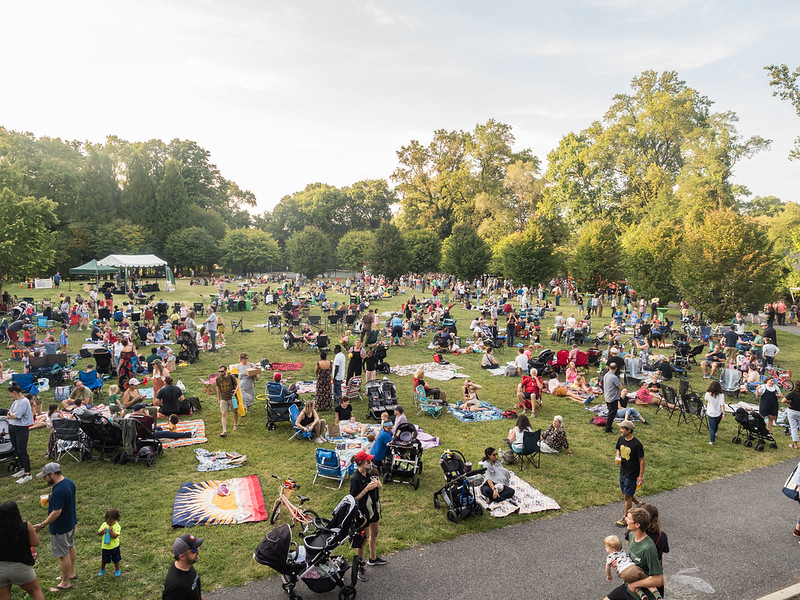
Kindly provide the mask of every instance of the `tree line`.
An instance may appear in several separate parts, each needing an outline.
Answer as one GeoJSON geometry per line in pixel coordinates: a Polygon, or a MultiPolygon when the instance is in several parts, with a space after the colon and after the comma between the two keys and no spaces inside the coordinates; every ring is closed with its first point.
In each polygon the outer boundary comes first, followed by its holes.
{"type": "MultiPolygon", "coordinates": [[[[672,300],[682,296],[711,315],[757,306],[779,290],[800,283],[796,264],[800,249],[800,206],[772,197],[754,197],[746,187],[732,182],[736,163],[769,147],[770,140],[739,135],[735,113],[712,111],[713,102],[689,86],[674,72],[645,71],[632,79],[630,89],[614,96],[605,114],[581,131],[566,133],[547,155],[547,169],[531,149],[517,149],[512,126],[491,119],[467,131],[436,130],[428,142],[412,140],[397,151],[397,166],[388,179],[362,181],[340,188],[317,182],[281,199],[273,210],[253,216],[247,209],[255,205],[255,196],[223,177],[206,150],[189,140],[130,142],[110,136],[103,145],[46,138],[0,128],[0,227],[10,234],[0,244],[0,278],[25,277],[52,268],[62,270],[108,253],[155,252],[180,269],[211,270],[216,264],[243,273],[290,267],[310,277],[334,267],[357,270],[363,265],[392,278],[404,272],[442,270],[467,279],[488,272],[529,284],[569,275],[588,291],[608,281],[625,278],[640,294],[672,300]]],[[[783,65],[766,67],[776,94],[799,109],[798,73],[783,65]]]]}

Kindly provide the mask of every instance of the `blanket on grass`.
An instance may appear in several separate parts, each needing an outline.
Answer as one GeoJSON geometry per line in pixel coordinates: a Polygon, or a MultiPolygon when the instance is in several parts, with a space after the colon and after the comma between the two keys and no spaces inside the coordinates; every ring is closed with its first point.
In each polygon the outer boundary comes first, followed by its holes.
{"type": "Polygon", "coordinates": [[[420,368],[424,370],[426,379],[432,379],[440,381],[446,381],[455,378],[466,378],[470,376],[461,373],[457,373],[456,370],[462,368],[451,363],[444,365],[440,363],[432,362],[426,363],[407,365],[399,365],[391,369],[394,374],[402,376],[410,375],[414,375],[420,368]]]}
{"type": "Polygon", "coordinates": [[[560,510],[560,505],[553,499],[543,494],[512,472],[509,484],[515,491],[513,502],[507,501],[490,503],[482,494],[476,490],[477,502],[494,517],[503,517],[516,512],[526,514],[551,510],[560,510]]]}
{"type": "MultiPolygon", "coordinates": [[[[198,432],[194,437],[178,439],[160,438],[164,448],[175,448],[204,443],[208,441],[206,436],[204,419],[195,419],[193,420],[181,421],[175,426],[178,432],[192,431],[196,427],[198,432]]],[[[168,422],[158,422],[158,426],[165,430],[168,429],[168,422]]]]}
{"type": "Polygon", "coordinates": [[[295,382],[297,393],[301,394],[308,393],[316,393],[316,381],[310,380],[312,381],[299,381],[295,382]]]}
{"type": "Polygon", "coordinates": [[[448,405],[447,409],[456,418],[463,422],[493,421],[502,419],[503,417],[499,409],[487,402],[481,401],[481,407],[487,409],[473,412],[460,410],[454,405],[448,405]]]}
{"type": "Polygon", "coordinates": [[[195,471],[204,472],[216,471],[240,467],[246,460],[248,456],[233,452],[217,451],[213,452],[203,449],[195,449],[195,454],[199,463],[195,471]]]}
{"type": "Polygon", "coordinates": [[[202,524],[209,525],[225,525],[265,521],[268,516],[258,475],[252,475],[248,477],[206,481],[197,483],[187,482],[181,485],[174,498],[172,527],[188,527],[202,524]],[[222,496],[219,491],[228,492],[222,496]],[[220,485],[225,484],[220,491],[220,485]]]}
{"type": "Polygon", "coordinates": [[[272,362],[270,368],[274,371],[283,371],[300,370],[304,364],[301,362],[272,362]]]}

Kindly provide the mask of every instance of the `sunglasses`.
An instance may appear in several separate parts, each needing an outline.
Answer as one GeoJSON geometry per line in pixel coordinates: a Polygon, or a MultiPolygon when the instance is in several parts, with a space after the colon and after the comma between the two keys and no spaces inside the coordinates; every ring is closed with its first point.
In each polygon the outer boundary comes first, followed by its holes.
{"type": "Polygon", "coordinates": [[[227,371],[225,370],[219,370],[220,375],[221,374],[223,374],[227,371]]]}
{"type": "Polygon", "coordinates": [[[199,547],[192,550],[192,551],[195,555],[199,553],[199,547]]]}

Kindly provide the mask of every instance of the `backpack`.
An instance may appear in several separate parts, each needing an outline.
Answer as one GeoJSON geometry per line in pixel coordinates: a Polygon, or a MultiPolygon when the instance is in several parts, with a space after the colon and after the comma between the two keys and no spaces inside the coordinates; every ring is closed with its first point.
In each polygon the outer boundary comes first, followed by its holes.
{"type": "Polygon", "coordinates": [[[593,425],[600,426],[605,427],[605,426],[607,422],[607,418],[604,416],[597,416],[590,419],[590,423],[595,424],[593,425]]]}
{"type": "Polygon", "coordinates": [[[514,410],[508,410],[500,414],[504,418],[512,419],[516,419],[518,415],[516,411],[514,410]]]}
{"type": "Polygon", "coordinates": [[[194,396],[192,397],[185,397],[185,401],[187,401],[191,404],[193,412],[198,412],[202,411],[202,405],[199,397],[194,396]]]}
{"type": "Polygon", "coordinates": [[[516,366],[510,366],[512,365],[506,366],[504,375],[510,377],[515,377],[517,374],[517,370],[516,366]]]}

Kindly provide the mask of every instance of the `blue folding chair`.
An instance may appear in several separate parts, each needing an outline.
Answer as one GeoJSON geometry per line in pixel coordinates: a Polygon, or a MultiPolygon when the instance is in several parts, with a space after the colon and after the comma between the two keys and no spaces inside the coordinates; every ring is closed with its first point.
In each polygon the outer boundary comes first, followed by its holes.
{"type": "Polygon", "coordinates": [[[311,440],[314,436],[314,432],[307,432],[303,429],[296,426],[297,419],[300,415],[300,410],[296,404],[293,404],[290,408],[290,415],[292,424],[294,428],[295,432],[289,439],[291,440],[298,436],[302,439],[306,439],[311,440]]]}
{"type": "Polygon", "coordinates": [[[91,372],[81,371],[78,372],[78,377],[82,382],[85,387],[92,391],[97,390],[103,387],[103,381],[99,378],[96,370],[89,371],[91,372]]]}
{"type": "Polygon", "coordinates": [[[338,481],[338,485],[336,489],[340,489],[348,472],[346,468],[342,466],[338,455],[334,450],[325,448],[317,448],[315,453],[316,471],[313,483],[316,483],[317,478],[320,477],[338,481]]]}
{"type": "Polygon", "coordinates": [[[31,373],[25,374],[12,374],[12,381],[18,384],[23,392],[32,394],[37,397],[39,393],[39,389],[36,383],[36,381],[31,373]]]}

